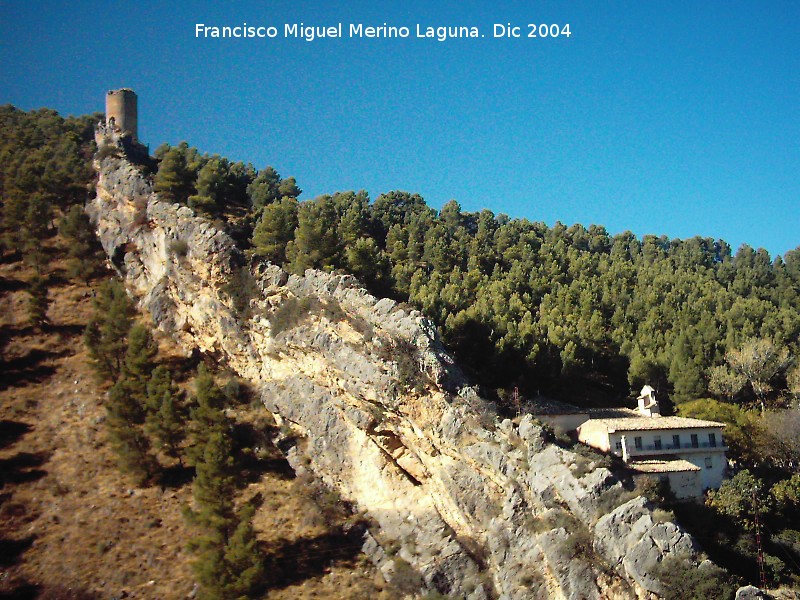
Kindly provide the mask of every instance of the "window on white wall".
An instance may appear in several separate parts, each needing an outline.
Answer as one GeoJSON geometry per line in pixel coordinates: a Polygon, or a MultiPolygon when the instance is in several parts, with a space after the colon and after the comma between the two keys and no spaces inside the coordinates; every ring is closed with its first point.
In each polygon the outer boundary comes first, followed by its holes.
{"type": "Polygon", "coordinates": [[[711,457],[706,457],[705,460],[705,465],[706,469],[710,469],[713,468],[713,461],[711,457]]]}

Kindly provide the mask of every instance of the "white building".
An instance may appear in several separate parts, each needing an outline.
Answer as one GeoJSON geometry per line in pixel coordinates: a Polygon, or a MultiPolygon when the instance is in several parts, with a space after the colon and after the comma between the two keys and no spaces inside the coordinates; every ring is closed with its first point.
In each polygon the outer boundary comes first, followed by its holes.
{"type": "Polygon", "coordinates": [[[724,477],[727,465],[725,453],[727,449],[722,435],[723,423],[675,416],[661,416],[652,389],[646,385],[638,399],[638,410],[618,409],[614,417],[604,418],[589,418],[577,428],[579,441],[602,451],[620,456],[634,471],[656,475],[669,480],[673,491],[678,498],[699,497],[706,488],[719,488],[724,477]]]}
{"type": "Polygon", "coordinates": [[[539,398],[529,403],[531,411],[537,418],[553,427],[555,431],[576,434],[579,441],[602,451],[619,456],[636,475],[644,474],[668,480],[672,490],[678,498],[700,498],[706,489],[720,487],[728,465],[725,453],[727,449],[722,434],[724,423],[672,416],[661,416],[653,387],[645,386],[637,398],[638,406],[636,410],[626,408],[586,409],[547,399],[539,398]]]}

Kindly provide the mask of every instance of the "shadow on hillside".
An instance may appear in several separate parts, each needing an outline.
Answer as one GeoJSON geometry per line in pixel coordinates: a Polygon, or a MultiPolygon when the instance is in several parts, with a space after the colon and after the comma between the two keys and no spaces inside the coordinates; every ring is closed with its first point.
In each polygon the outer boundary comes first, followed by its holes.
{"type": "Polygon", "coordinates": [[[10,458],[4,459],[0,459],[0,490],[8,483],[14,484],[25,483],[35,481],[46,475],[47,471],[37,468],[45,464],[49,459],[49,454],[45,452],[31,453],[25,452],[21,452],[10,458]]]}
{"type": "Polygon", "coordinates": [[[4,372],[3,380],[0,384],[0,391],[12,387],[19,387],[33,383],[40,383],[52,375],[56,369],[51,365],[40,364],[49,359],[57,358],[67,354],[66,350],[56,352],[39,349],[33,349],[23,356],[4,361],[1,366],[4,372]]]}
{"type": "Polygon", "coordinates": [[[97,600],[99,596],[80,589],[46,586],[27,583],[20,583],[13,590],[6,592],[0,592],[0,600],[97,600]]]}
{"type": "Polygon", "coordinates": [[[294,471],[286,459],[274,445],[271,440],[274,428],[268,427],[258,428],[250,423],[237,423],[234,428],[233,436],[238,454],[237,460],[242,474],[242,482],[253,483],[259,480],[266,472],[284,480],[290,480],[295,478],[294,471]]]}
{"type": "Polygon", "coordinates": [[[30,325],[15,325],[7,324],[0,327],[0,339],[10,340],[18,336],[31,335],[34,331],[34,327],[30,325]]]}
{"type": "Polygon", "coordinates": [[[51,289],[62,286],[73,284],[77,281],[69,277],[63,269],[54,269],[48,273],[47,277],[48,287],[51,289]]]}
{"type": "Polygon", "coordinates": [[[23,422],[3,419],[5,420],[0,420],[0,449],[11,446],[32,429],[31,425],[23,422]]]}
{"type": "Polygon", "coordinates": [[[187,484],[191,483],[195,475],[195,468],[190,466],[173,465],[164,469],[159,480],[159,485],[164,489],[175,489],[180,488],[187,484]]]}
{"type": "Polygon", "coordinates": [[[202,356],[197,352],[193,352],[191,356],[179,356],[171,355],[160,359],[159,364],[164,366],[171,372],[176,383],[185,382],[196,374],[197,368],[202,361],[202,356]]]}
{"type": "Polygon", "coordinates": [[[40,586],[24,583],[25,584],[20,584],[10,591],[0,592],[0,600],[34,600],[38,599],[41,590],[40,586]]]}
{"type": "Polygon", "coordinates": [[[27,288],[27,282],[17,279],[10,278],[0,277],[0,293],[5,292],[12,292],[22,290],[27,288]]]}
{"type": "Polygon", "coordinates": [[[45,331],[54,333],[64,337],[82,336],[86,328],[85,325],[75,324],[49,324],[45,326],[45,331]]]}
{"type": "Polygon", "coordinates": [[[5,538],[0,538],[0,567],[6,568],[12,566],[17,563],[20,557],[33,543],[36,537],[33,535],[17,540],[5,538]]]}
{"type": "Polygon", "coordinates": [[[333,566],[356,567],[363,543],[363,529],[356,527],[347,532],[337,530],[324,535],[308,538],[303,538],[293,541],[281,540],[264,549],[265,563],[265,571],[269,574],[268,588],[279,589],[302,582],[308,579],[323,575],[333,566]]]}
{"type": "Polygon", "coordinates": [[[246,455],[241,458],[239,463],[242,469],[244,482],[249,483],[257,482],[265,473],[269,473],[283,480],[291,480],[295,478],[295,473],[286,459],[281,457],[275,457],[261,458],[246,455]]]}
{"type": "Polygon", "coordinates": [[[12,251],[7,253],[3,251],[0,251],[0,264],[12,264],[18,262],[22,260],[22,254],[17,248],[12,251]]]}

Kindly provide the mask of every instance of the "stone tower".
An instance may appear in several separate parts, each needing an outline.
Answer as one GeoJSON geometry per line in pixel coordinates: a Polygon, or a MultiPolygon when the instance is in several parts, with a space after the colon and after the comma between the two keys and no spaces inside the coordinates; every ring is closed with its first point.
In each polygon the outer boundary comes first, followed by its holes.
{"type": "Polygon", "coordinates": [[[116,90],[108,90],[106,98],[106,123],[109,125],[113,117],[115,127],[125,133],[129,133],[134,141],[138,141],[137,104],[137,96],[135,92],[128,88],[123,88],[116,90]]]}

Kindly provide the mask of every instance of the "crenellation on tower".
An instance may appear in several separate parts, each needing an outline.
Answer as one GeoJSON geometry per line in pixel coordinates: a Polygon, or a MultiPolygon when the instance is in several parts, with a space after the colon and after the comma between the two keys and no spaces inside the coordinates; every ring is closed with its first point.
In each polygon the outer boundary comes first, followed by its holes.
{"type": "Polygon", "coordinates": [[[115,90],[108,90],[106,97],[106,125],[113,129],[119,129],[121,132],[130,134],[134,142],[138,140],[138,119],[137,96],[133,90],[128,88],[123,88],[115,90]]]}

